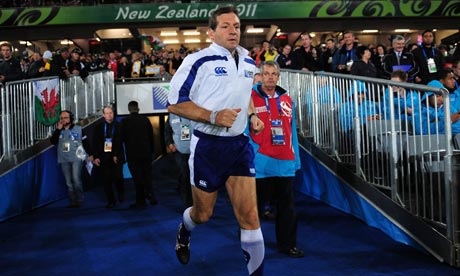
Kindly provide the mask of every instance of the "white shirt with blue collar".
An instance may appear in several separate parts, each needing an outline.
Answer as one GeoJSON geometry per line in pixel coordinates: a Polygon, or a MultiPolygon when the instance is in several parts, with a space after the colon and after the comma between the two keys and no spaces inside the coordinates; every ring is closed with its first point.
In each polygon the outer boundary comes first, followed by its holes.
{"type": "Polygon", "coordinates": [[[168,104],[175,104],[188,101],[192,101],[199,106],[212,111],[217,111],[228,108],[232,109],[241,108],[236,120],[231,128],[221,127],[205,123],[192,121],[192,125],[194,129],[207,134],[221,136],[236,136],[243,133],[246,127],[248,118],[247,111],[250,99],[254,74],[256,70],[255,61],[248,56],[248,51],[239,45],[236,50],[238,54],[238,68],[232,54],[225,48],[213,42],[209,47],[186,57],[171,81],[168,99],[168,104]]]}

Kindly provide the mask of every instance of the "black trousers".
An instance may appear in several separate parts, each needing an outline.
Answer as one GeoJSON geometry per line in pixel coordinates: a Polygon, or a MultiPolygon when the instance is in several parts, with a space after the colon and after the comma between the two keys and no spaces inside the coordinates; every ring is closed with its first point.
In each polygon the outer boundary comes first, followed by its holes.
{"type": "Polygon", "coordinates": [[[154,197],[153,191],[152,174],[152,168],[151,164],[152,164],[150,160],[135,159],[128,161],[128,167],[130,171],[135,185],[136,197],[136,205],[145,205],[146,203],[145,201],[147,197],[150,198],[154,197]]]}
{"type": "Polygon", "coordinates": [[[122,164],[116,164],[111,160],[109,161],[102,161],[100,166],[100,170],[106,196],[107,202],[110,204],[115,204],[116,200],[113,187],[115,186],[117,191],[118,199],[121,202],[124,198],[124,190],[123,169],[122,164]]]}
{"type": "Polygon", "coordinates": [[[180,172],[178,179],[180,195],[185,207],[187,208],[193,205],[192,193],[191,189],[190,176],[190,171],[188,163],[189,158],[191,154],[184,154],[177,151],[173,153],[174,155],[176,163],[179,168],[180,172]]]}
{"type": "Polygon", "coordinates": [[[297,232],[297,215],[295,211],[293,186],[294,184],[294,177],[270,177],[268,178],[262,178],[256,179],[257,197],[259,210],[263,209],[264,205],[272,199],[276,205],[277,212],[276,216],[275,227],[277,246],[279,250],[286,250],[292,247],[296,246],[297,232]]]}

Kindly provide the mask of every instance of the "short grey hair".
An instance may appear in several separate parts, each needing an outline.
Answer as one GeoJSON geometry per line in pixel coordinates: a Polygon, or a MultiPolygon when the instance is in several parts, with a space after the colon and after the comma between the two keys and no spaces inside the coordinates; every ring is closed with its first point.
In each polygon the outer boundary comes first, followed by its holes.
{"type": "Polygon", "coordinates": [[[401,35],[396,35],[392,41],[392,45],[393,45],[397,42],[400,41],[404,41],[405,43],[405,38],[401,35]]]}

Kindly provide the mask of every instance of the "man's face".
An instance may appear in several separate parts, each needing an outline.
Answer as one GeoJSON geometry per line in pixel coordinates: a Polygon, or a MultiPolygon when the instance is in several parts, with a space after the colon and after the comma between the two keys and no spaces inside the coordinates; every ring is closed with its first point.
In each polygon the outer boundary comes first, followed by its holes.
{"type": "Polygon", "coordinates": [[[452,90],[450,89],[455,89],[455,84],[456,82],[453,73],[449,73],[444,79],[440,80],[440,81],[446,88],[452,90]]]}
{"type": "Polygon", "coordinates": [[[284,46],[283,50],[283,54],[287,56],[288,55],[290,54],[291,50],[292,50],[290,45],[285,45],[287,46],[284,46]]]}
{"type": "Polygon", "coordinates": [[[352,45],[354,42],[354,35],[351,33],[346,33],[344,36],[344,43],[347,45],[352,45]]]}
{"type": "Polygon", "coordinates": [[[9,59],[11,56],[11,52],[10,47],[6,46],[2,46],[0,52],[1,50],[1,53],[4,59],[9,59]]]}
{"type": "Polygon", "coordinates": [[[65,127],[69,125],[70,125],[71,121],[70,120],[70,114],[66,112],[62,112],[60,115],[60,123],[65,127]]]}
{"type": "Polygon", "coordinates": [[[460,77],[460,63],[459,63],[454,67],[453,68],[453,72],[455,76],[460,77]]]}
{"type": "Polygon", "coordinates": [[[113,115],[113,110],[110,108],[104,108],[103,112],[103,116],[106,121],[106,122],[111,123],[113,121],[114,113],[113,115]]]}
{"type": "Polygon", "coordinates": [[[312,41],[308,35],[302,35],[301,38],[303,47],[307,48],[310,47],[312,41]]]}
{"type": "Polygon", "coordinates": [[[262,79],[263,87],[268,88],[275,88],[279,78],[279,73],[276,67],[264,65],[263,68],[262,75],[262,79]]]}
{"type": "Polygon", "coordinates": [[[405,46],[405,42],[404,40],[400,40],[399,42],[399,40],[394,43],[393,42],[393,47],[395,51],[400,52],[402,52],[405,46]]]}
{"type": "Polygon", "coordinates": [[[239,45],[241,32],[240,29],[240,23],[239,19],[236,14],[232,13],[228,13],[226,14],[222,14],[217,17],[217,25],[215,30],[209,29],[209,35],[212,41],[217,44],[223,47],[232,52],[239,45]]]}
{"type": "Polygon", "coordinates": [[[334,42],[329,40],[329,41],[326,42],[326,45],[327,49],[333,49],[335,45],[335,43],[334,42]]]}
{"type": "Polygon", "coordinates": [[[76,61],[80,60],[80,55],[77,53],[75,52],[71,54],[71,56],[72,60],[76,61]]]}
{"type": "Polygon", "coordinates": [[[434,37],[433,33],[429,32],[428,32],[423,35],[422,40],[424,44],[432,44],[434,39],[434,37]]]}

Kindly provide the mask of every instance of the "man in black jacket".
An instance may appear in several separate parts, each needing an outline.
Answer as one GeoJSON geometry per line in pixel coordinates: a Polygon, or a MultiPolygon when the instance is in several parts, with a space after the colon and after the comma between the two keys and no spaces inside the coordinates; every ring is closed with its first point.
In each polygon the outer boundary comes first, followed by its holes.
{"type": "Polygon", "coordinates": [[[432,30],[427,30],[422,33],[422,45],[414,50],[413,53],[416,62],[419,68],[419,72],[415,78],[415,83],[426,84],[433,80],[439,80],[439,72],[443,69],[444,63],[444,58],[441,53],[434,45],[434,34],[432,30]]]}
{"type": "Polygon", "coordinates": [[[125,144],[128,166],[133,178],[135,184],[136,194],[136,202],[129,207],[134,208],[143,209],[147,207],[145,200],[147,198],[149,199],[151,204],[154,205],[158,203],[154,195],[152,187],[152,165],[154,151],[153,130],[151,123],[148,118],[139,114],[138,102],[134,101],[128,102],[128,109],[131,114],[122,121],[122,140],[125,144]]]}
{"type": "Polygon", "coordinates": [[[1,54],[3,59],[0,62],[0,82],[5,83],[11,81],[19,80],[23,78],[23,74],[21,68],[20,62],[12,56],[12,48],[11,44],[7,43],[2,43],[0,47],[1,54]]]}
{"type": "Polygon", "coordinates": [[[121,132],[121,127],[119,123],[114,120],[114,114],[112,106],[106,106],[103,110],[104,121],[95,127],[92,139],[93,137],[92,147],[93,153],[89,155],[94,160],[93,163],[100,168],[103,183],[107,201],[107,208],[111,209],[117,204],[113,190],[113,185],[115,184],[118,194],[118,201],[122,202],[124,198],[123,174],[122,167],[125,159],[122,145],[121,132]]]}

